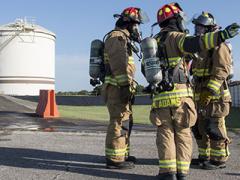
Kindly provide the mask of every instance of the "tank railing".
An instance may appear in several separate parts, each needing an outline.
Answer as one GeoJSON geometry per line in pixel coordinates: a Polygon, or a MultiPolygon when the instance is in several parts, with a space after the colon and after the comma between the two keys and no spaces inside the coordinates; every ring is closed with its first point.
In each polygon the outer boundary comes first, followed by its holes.
{"type": "Polygon", "coordinates": [[[16,28],[20,28],[16,30],[19,30],[24,32],[28,31],[32,31],[36,28],[34,27],[35,25],[35,20],[34,18],[30,19],[29,20],[26,16],[24,19],[16,19],[15,22],[16,28]]]}
{"type": "Polygon", "coordinates": [[[8,39],[1,44],[0,45],[0,52],[16,37],[21,33],[25,32],[34,31],[35,27],[33,26],[35,26],[34,21],[35,23],[35,19],[33,18],[29,21],[30,20],[25,17],[24,19],[16,19],[15,22],[14,26],[16,27],[16,31],[14,35],[13,35],[8,39]]]}

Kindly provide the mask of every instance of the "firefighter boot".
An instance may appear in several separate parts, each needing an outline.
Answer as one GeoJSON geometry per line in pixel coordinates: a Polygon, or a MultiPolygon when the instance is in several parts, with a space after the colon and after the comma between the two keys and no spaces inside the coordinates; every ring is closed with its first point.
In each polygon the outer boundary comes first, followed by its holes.
{"type": "Polygon", "coordinates": [[[127,157],[126,157],[125,161],[129,162],[133,162],[135,164],[137,162],[137,158],[134,156],[129,156],[127,157]]]}
{"type": "Polygon", "coordinates": [[[208,170],[214,170],[219,169],[226,168],[226,166],[225,162],[223,162],[211,161],[213,160],[206,162],[203,164],[203,169],[208,170]]]}
{"type": "Polygon", "coordinates": [[[160,180],[176,180],[176,174],[174,173],[160,173],[157,175],[157,179],[160,180]]]}
{"type": "Polygon", "coordinates": [[[195,158],[197,159],[192,159],[191,161],[191,165],[196,166],[194,165],[202,167],[204,167],[202,166],[210,160],[199,158],[195,158]]]}
{"type": "Polygon", "coordinates": [[[127,163],[127,161],[119,162],[115,162],[111,160],[107,159],[106,160],[106,167],[109,169],[131,169],[135,167],[133,162],[128,161],[127,163]]]}
{"type": "Polygon", "coordinates": [[[187,178],[187,175],[182,173],[177,173],[176,177],[177,175],[177,180],[187,180],[186,176],[187,178]]]}

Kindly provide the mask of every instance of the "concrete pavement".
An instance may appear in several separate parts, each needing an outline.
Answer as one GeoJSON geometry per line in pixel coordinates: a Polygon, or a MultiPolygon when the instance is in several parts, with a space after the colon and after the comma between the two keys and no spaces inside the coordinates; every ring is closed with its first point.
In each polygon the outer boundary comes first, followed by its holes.
{"type": "MultiPolygon", "coordinates": [[[[136,126],[133,132],[131,142],[131,153],[139,159],[134,170],[110,170],[105,168],[104,147],[106,124],[96,122],[67,120],[63,119],[55,120],[44,120],[33,115],[33,109],[29,109],[25,105],[5,97],[0,97],[0,180],[57,180],[80,180],[111,179],[127,179],[138,180],[156,179],[155,176],[158,172],[157,150],[155,144],[155,129],[151,126],[136,126]]],[[[208,171],[192,167],[189,178],[191,180],[231,180],[240,179],[240,146],[239,139],[240,135],[235,133],[230,132],[229,134],[233,141],[230,146],[231,156],[227,164],[227,168],[215,171],[208,171]]],[[[194,144],[194,157],[197,157],[197,151],[196,144],[194,144]]]]}

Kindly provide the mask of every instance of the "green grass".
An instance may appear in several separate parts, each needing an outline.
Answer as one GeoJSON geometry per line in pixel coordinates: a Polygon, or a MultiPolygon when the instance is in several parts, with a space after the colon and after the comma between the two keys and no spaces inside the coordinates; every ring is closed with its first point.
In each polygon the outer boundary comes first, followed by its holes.
{"type": "MultiPolygon", "coordinates": [[[[61,117],[67,118],[78,119],[90,120],[103,121],[109,121],[109,117],[107,107],[103,106],[58,106],[61,117]]],[[[150,124],[149,118],[150,106],[140,105],[136,105],[138,106],[133,106],[133,110],[134,122],[137,123],[146,124],[150,124]]]]}
{"type": "MultiPolygon", "coordinates": [[[[106,121],[106,123],[109,119],[109,117],[107,109],[105,106],[58,106],[59,108],[60,113],[61,117],[67,118],[78,119],[91,120],[102,121],[106,121]]],[[[150,106],[151,105],[137,105],[133,106],[133,111],[134,121],[135,123],[146,124],[150,124],[149,118],[150,106]]],[[[240,128],[240,108],[231,108],[231,111],[229,115],[226,119],[226,123],[228,128],[240,128]]]]}

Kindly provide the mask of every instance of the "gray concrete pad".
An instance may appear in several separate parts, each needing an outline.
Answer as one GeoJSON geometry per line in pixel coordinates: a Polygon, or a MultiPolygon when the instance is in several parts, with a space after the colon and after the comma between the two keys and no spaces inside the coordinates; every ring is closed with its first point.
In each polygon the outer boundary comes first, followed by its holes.
{"type": "MultiPolygon", "coordinates": [[[[99,179],[128,179],[137,180],[156,179],[155,176],[158,172],[157,157],[157,153],[155,143],[155,133],[133,133],[132,140],[131,153],[137,157],[138,161],[135,168],[131,170],[110,170],[105,168],[104,148],[105,134],[103,133],[77,133],[55,132],[37,132],[15,131],[11,132],[3,131],[0,134],[0,180],[10,180],[14,179],[19,180],[44,180],[48,179],[69,180],[82,179],[86,180],[99,179]]],[[[239,159],[240,155],[238,142],[239,136],[231,133],[231,137],[233,138],[233,142],[230,147],[232,155],[227,164],[227,168],[225,169],[213,171],[209,171],[192,168],[189,179],[198,180],[231,180],[240,179],[240,174],[239,170],[240,164],[239,159]]],[[[195,146],[194,156],[196,156],[196,148],[195,146]]]]}
{"type": "MultiPolygon", "coordinates": [[[[151,126],[138,125],[134,127],[131,142],[131,154],[136,156],[138,160],[135,168],[131,170],[110,170],[105,168],[104,148],[105,140],[105,133],[107,124],[91,121],[78,121],[62,119],[54,120],[50,119],[46,120],[33,116],[34,111],[22,105],[13,101],[8,98],[0,96],[0,180],[56,180],[74,180],[115,179],[127,179],[138,180],[156,179],[155,176],[158,172],[158,168],[157,151],[155,143],[155,129],[151,126]]],[[[227,168],[214,171],[208,171],[192,167],[189,178],[191,180],[231,180],[240,179],[240,146],[239,139],[240,135],[235,133],[230,132],[229,134],[233,141],[230,146],[231,156],[227,164],[227,168]]],[[[194,152],[193,157],[197,157],[197,150],[196,143],[194,143],[194,152]]]]}

